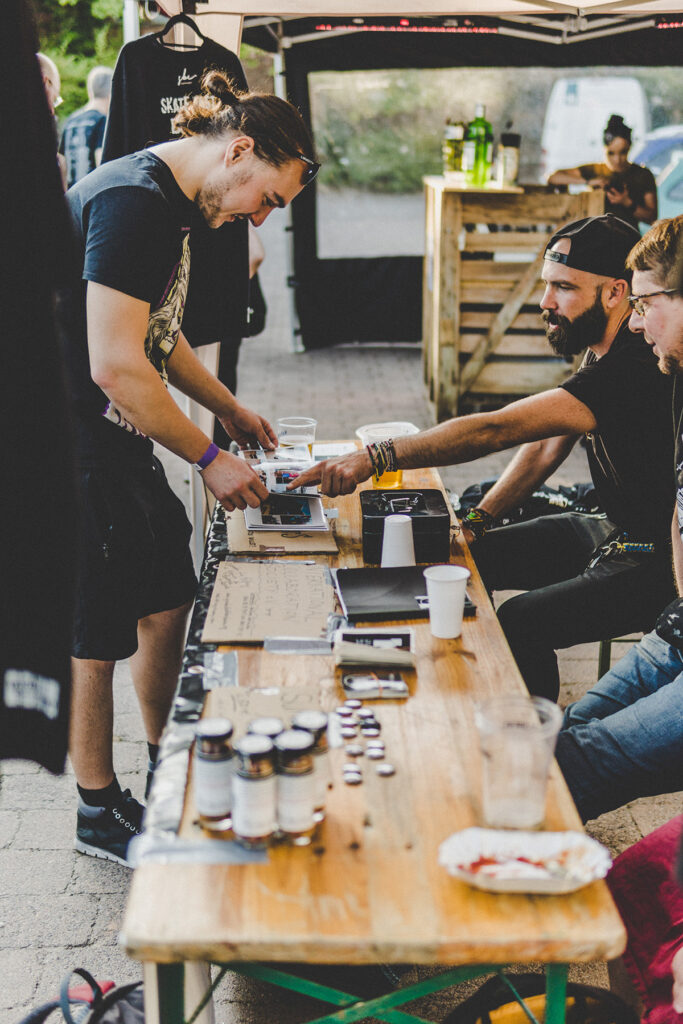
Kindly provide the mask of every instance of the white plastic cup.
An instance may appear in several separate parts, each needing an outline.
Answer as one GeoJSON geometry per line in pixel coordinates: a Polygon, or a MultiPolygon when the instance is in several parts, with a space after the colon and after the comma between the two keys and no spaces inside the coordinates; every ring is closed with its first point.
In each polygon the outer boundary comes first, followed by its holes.
{"type": "Polygon", "coordinates": [[[558,733],[562,722],[562,713],[556,704],[544,698],[518,695],[491,698],[478,702],[475,709],[475,718],[482,757],[482,780],[481,805],[483,822],[487,827],[530,829],[541,827],[545,817],[547,780],[558,733]]]}
{"type": "Polygon", "coordinates": [[[443,564],[431,566],[424,570],[424,576],[426,581],[431,632],[434,637],[447,639],[459,637],[461,633],[467,580],[470,576],[470,570],[458,565],[443,564]]]}
{"type": "Polygon", "coordinates": [[[416,564],[414,546],[412,521],[410,517],[404,514],[393,514],[385,517],[382,547],[381,568],[404,566],[412,566],[416,564]]]}

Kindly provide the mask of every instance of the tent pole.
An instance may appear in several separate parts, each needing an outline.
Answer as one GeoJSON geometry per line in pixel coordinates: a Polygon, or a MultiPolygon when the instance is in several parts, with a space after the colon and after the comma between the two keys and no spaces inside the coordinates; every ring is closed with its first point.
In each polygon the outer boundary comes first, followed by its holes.
{"type": "MultiPolygon", "coordinates": [[[[295,300],[295,289],[288,284],[295,279],[294,258],[294,233],[291,206],[286,210],[287,222],[285,229],[287,234],[286,253],[286,278],[288,285],[289,299],[289,330],[293,352],[303,352],[303,347],[299,330],[299,324],[295,300]]],[[[281,27],[278,36],[278,49],[273,55],[274,92],[281,99],[287,99],[284,52],[281,27]]]]}

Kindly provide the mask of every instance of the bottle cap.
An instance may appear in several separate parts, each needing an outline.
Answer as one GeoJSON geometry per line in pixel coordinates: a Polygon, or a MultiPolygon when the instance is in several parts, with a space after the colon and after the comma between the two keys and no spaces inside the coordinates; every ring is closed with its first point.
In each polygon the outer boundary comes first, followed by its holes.
{"type": "Polygon", "coordinates": [[[521,143],[521,136],[519,133],[507,132],[503,132],[501,135],[501,146],[519,148],[521,143]]]}
{"type": "Polygon", "coordinates": [[[234,744],[234,748],[239,764],[238,770],[241,774],[258,776],[272,774],[273,768],[273,743],[267,736],[247,734],[234,744]]]}
{"type": "Polygon", "coordinates": [[[291,729],[283,732],[275,739],[275,744],[278,766],[283,769],[287,768],[302,759],[310,759],[315,742],[315,736],[306,730],[300,729],[291,729]]]}

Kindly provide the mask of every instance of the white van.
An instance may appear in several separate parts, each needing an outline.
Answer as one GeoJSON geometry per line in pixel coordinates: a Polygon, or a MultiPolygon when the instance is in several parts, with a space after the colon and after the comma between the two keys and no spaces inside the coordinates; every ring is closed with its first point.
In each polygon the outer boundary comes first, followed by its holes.
{"type": "Polygon", "coordinates": [[[574,167],[587,163],[602,161],[604,148],[602,136],[610,115],[619,114],[633,131],[633,143],[637,144],[649,129],[649,109],[643,87],[636,78],[625,76],[562,77],[554,83],[546,109],[541,143],[542,147],[540,173],[542,182],[555,170],[574,167]]]}

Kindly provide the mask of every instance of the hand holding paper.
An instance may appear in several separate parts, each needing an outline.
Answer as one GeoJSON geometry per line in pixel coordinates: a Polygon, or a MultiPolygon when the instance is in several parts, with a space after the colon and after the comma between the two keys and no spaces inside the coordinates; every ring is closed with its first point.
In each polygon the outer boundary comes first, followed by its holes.
{"type": "MultiPolygon", "coordinates": [[[[352,493],[358,484],[368,479],[373,473],[372,463],[366,449],[358,451],[338,459],[333,459],[317,464],[306,470],[299,476],[296,482],[296,486],[303,486],[315,483],[320,483],[320,489],[323,494],[333,497],[344,494],[352,493]]],[[[290,490],[295,485],[290,485],[290,490]]]]}

